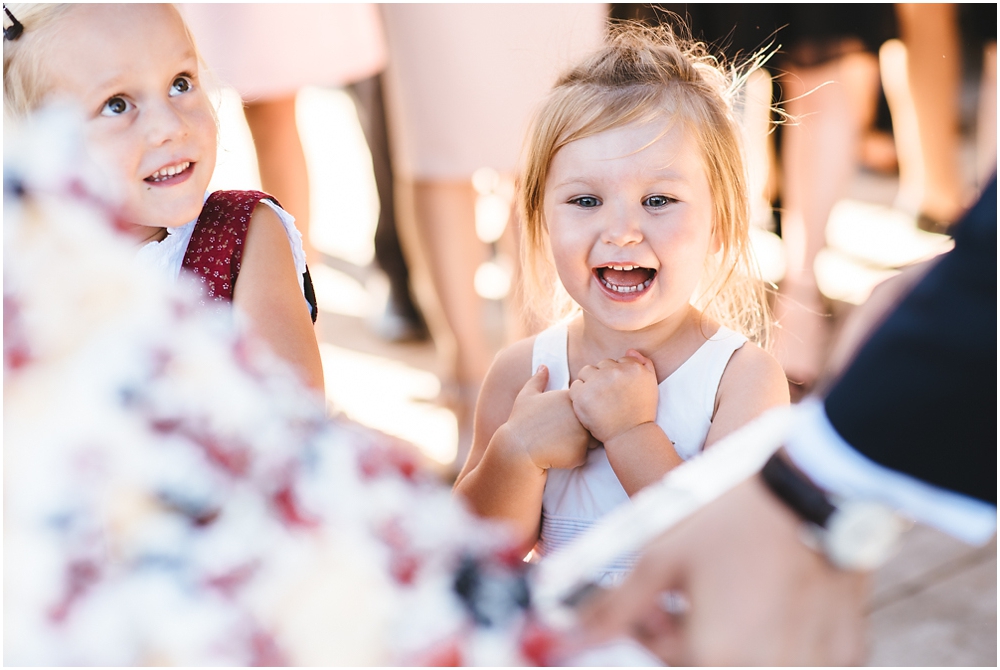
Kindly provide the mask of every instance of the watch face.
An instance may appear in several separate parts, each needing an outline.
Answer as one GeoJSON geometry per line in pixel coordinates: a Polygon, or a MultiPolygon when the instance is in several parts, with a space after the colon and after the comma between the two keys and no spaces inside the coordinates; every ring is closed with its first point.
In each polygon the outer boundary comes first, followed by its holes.
{"type": "Polygon", "coordinates": [[[830,561],[839,568],[853,570],[873,570],[885,562],[895,550],[904,527],[904,521],[889,508],[881,504],[865,501],[849,500],[842,502],[828,521],[824,538],[824,549],[830,561]]]}

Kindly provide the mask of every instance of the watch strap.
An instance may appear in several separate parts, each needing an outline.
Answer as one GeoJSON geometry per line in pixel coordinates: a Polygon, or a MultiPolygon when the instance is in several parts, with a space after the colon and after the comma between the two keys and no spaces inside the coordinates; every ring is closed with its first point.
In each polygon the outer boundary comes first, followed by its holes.
{"type": "Polygon", "coordinates": [[[826,528],[829,520],[837,508],[832,504],[823,491],[783,457],[778,452],[771,456],[761,471],[761,477],[770,490],[791,509],[803,519],[818,526],[826,528]]]}

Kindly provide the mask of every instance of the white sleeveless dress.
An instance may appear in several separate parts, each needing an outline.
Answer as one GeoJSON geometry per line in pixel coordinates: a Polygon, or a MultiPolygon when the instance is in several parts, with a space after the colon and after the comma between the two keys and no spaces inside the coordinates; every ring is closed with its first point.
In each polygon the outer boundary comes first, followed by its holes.
{"type": "MultiPolygon", "coordinates": [[[[745,344],[748,338],[721,326],[718,331],[669,376],[660,383],[656,422],[673,442],[679,456],[686,460],[702,451],[711,423],[717,391],[723,373],[733,353],[745,344]]],[[[603,447],[590,450],[585,465],[572,469],[549,469],[543,497],[541,534],[536,553],[542,556],[556,551],[590,528],[600,518],[629,499],[612,468],[603,447]]],[[[534,342],[532,370],[543,364],[549,368],[548,390],[568,389],[567,324],[558,324],[539,334],[534,342]]],[[[626,554],[607,567],[600,581],[607,585],[616,583],[631,570],[637,557],[626,554]]]]}

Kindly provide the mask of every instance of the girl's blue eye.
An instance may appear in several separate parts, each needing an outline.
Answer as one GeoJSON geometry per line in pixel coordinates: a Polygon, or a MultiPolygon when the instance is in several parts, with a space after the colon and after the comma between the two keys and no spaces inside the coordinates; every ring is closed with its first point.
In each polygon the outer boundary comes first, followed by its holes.
{"type": "Polygon", "coordinates": [[[169,93],[171,97],[183,94],[191,90],[193,86],[191,79],[186,76],[178,76],[172,83],[170,93],[169,93]]]}
{"type": "Polygon", "coordinates": [[[661,208],[671,203],[672,199],[662,195],[651,195],[643,203],[644,206],[655,208],[661,208]]]}
{"type": "Polygon", "coordinates": [[[600,205],[600,201],[596,197],[590,196],[581,196],[570,201],[571,203],[584,208],[592,208],[600,205]]]}
{"type": "Polygon", "coordinates": [[[101,116],[115,116],[123,114],[132,109],[133,105],[123,97],[115,96],[106,101],[101,111],[101,116]]]}

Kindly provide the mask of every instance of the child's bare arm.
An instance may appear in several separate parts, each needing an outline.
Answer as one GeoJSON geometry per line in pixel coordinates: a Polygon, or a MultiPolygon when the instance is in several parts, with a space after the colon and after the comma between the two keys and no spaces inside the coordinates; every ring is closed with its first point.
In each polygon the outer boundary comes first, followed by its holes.
{"type": "Polygon", "coordinates": [[[705,442],[706,448],[753,420],[768,410],[780,406],[789,404],[788,382],[780,365],[774,357],[754,344],[747,343],[733,354],[722,376],[716,398],[716,404],[711,426],[705,442]]]}
{"type": "Polygon", "coordinates": [[[546,478],[544,470],[534,465],[523,450],[519,450],[502,429],[510,416],[517,395],[530,378],[531,354],[533,339],[519,342],[498,354],[485,379],[478,398],[474,422],[473,442],[468,459],[456,480],[454,491],[464,497],[473,510],[483,516],[503,518],[512,522],[520,540],[529,548],[537,537],[542,495],[546,478]]]}
{"type": "Polygon", "coordinates": [[[252,216],[246,238],[240,272],[234,290],[234,303],[248,316],[253,332],[267,342],[275,353],[292,364],[308,386],[322,393],[324,388],[323,372],[315,333],[300,287],[287,235],[276,213],[269,206],[257,206],[252,216]]]}
{"type": "Polygon", "coordinates": [[[476,413],[473,444],[468,461],[457,479],[454,491],[464,497],[479,515],[510,521],[526,551],[532,547],[538,536],[542,501],[547,469],[551,467],[573,467],[585,461],[590,436],[575,418],[567,390],[544,392],[549,373],[544,369],[530,377],[532,339],[517,343],[500,354],[488,374],[481,391],[476,413]]]}

